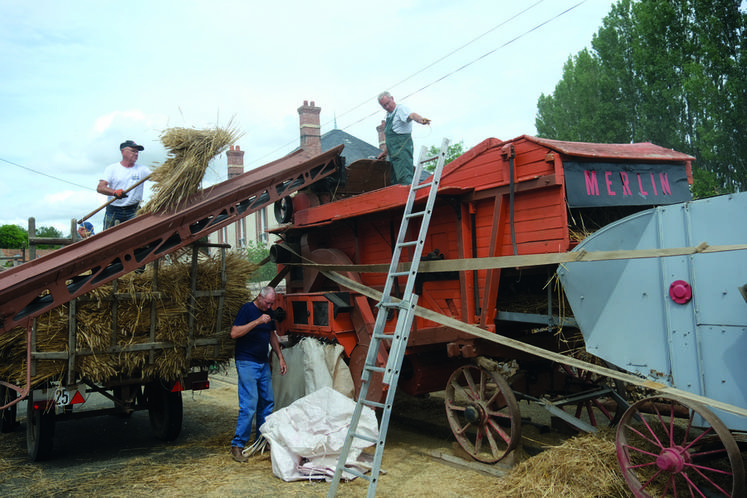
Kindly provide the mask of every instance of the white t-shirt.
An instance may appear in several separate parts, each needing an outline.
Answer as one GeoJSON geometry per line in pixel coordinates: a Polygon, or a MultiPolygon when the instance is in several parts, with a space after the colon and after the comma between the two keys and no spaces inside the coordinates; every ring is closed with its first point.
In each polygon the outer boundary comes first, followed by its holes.
{"type": "Polygon", "coordinates": [[[397,104],[393,112],[386,117],[393,116],[392,125],[392,129],[395,133],[402,134],[411,134],[412,130],[412,123],[408,118],[411,113],[410,109],[406,106],[401,104],[397,104]]]}
{"type": "MultiPolygon", "coordinates": [[[[144,178],[152,172],[146,167],[137,163],[129,168],[123,166],[118,162],[108,166],[105,170],[103,179],[108,183],[108,187],[117,190],[119,189],[126,190],[144,178]]],[[[112,206],[122,207],[134,205],[142,201],[144,189],[144,183],[127,193],[127,197],[122,199],[118,199],[111,203],[112,206]]],[[[109,196],[109,200],[115,197],[109,196]]]]}

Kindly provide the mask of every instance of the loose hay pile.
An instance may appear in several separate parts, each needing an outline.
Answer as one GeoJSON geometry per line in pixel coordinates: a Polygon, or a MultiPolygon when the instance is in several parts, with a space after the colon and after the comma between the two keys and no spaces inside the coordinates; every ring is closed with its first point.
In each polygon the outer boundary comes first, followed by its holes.
{"type": "MultiPolygon", "coordinates": [[[[232,357],[233,343],[229,335],[231,325],[240,307],[252,298],[245,284],[256,266],[240,254],[231,252],[226,255],[226,285],[221,320],[221,330],[216,330],[219,302],[218,295],[197,297],[190,313],[191,262],[186,258],[172,258],[171,264],[161,264],[158,270],[157,287],[153,287],[153,268],[151,264],[143,273],[133,273],[116,280],[116,290],[113,284],[104,285],[83,296],[76,304],[75,323],[77,352],[93,352],[77,356],[74,368],[78,375],[97,383],[103,383],[120,375],[173,380],[186,374],[191,364],[225,363],[232,357]],[[194,317],[193,338],[216,338],[217,345],[189,346],[189,317],[194,317]],[[150,342],[170,343],[168,347],[155,350],[152,360],[150,351],[127,351],[128,347],[150,342]],[[151,342],[151,308],[155,310],[154,338],[151,342]],[[116,332],[112,331],[113,309],[116,309],[116,332]],[[121,347],[120,351],[108,352],[111,345],[121,347]]],[[[67,351],[70,320],[69,305],[62,305],[37,318],[36,350],[42,352],[67,351]]],[[[25,384],[26,360],[26,329],[16,328],[0,337],[0,378],[19,384],[25,384]]],[[[197,270],[196,289],[203,291],[217,291],[221,289],[221,257],[201,255],[197,270]]],[[[67,360],[38,360],[32,384],[36,385],[47,380],[61,379],[67,374],[67,360]]]]}
{"type": "Polygon", "coordinates": [[[604,498],[632,496],[619,470],[616,454],[613,430],[571,438],[559,446],[553,447],[521,463],[506,477],[500,480],[500,495],[508,497],[537,498],[542,497],[573,497],[604,498]]]}

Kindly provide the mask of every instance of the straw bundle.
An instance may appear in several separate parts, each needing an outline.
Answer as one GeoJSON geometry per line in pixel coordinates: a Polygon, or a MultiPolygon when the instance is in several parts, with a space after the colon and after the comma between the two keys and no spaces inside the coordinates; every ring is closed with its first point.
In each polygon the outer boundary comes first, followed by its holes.
{"type": "Polygon", "coordinates": [[[151,175],[151,181],[156,182],[152,187],[153,197],[141,208],[140,212],[157,212],[172,211],[183,201],[193,194],[198,191],[205,172],[211,160],[228,146],[236,141],[241,135],[235,130],[231,129],[216,128],[211,130],[200,130],[176,127],[168,129],[160,135],[161,141],[169,152],[169,156],[166,161],[155,169],[151,175]]]}
{"type": "MultiPolygon", "coordinates": [[[[119,279],[113,284],[102,286],[81,297],[76,304],[75,323],[76,351],[85,353],[76,356],[75,367],[76,375],[100,384],[121,375],[151,379],[173,380],[185,374],[195,364],[226,363],[233,355],[233,343],[228,334],[238,309],[251,298],[246,282],[256,266],[239,253],[229,252],[226,256],[226,282],[220,330],[216,330],[220,297],[212,295],[191,299],[191,262],[178,257],[158,268],[157,284],[154,288],[154,269],[150,266],[142,273],[133,273],[119,279]],[[193,339],[213,338],[217,340],[217,345],[190,346],[189,335],[190,317],[193,325],[193,339]],[[155,348],[151,351],[127,351],[134,345],[152,343],[167,343],[163,349],[155,348]],[[156,318],[151,339],[151,316],[156,318]],[[116,331],[111,329],[116,309],[116,331]]],[[[47,312],[36,320],[36,348],[40,352],[68,351],[70,314],[68,304],[47,312]]],[[[0,337],[0,379],[24,384],[26,367],[26,329],[16,328],[0,337]]],[[[196,272],[196,289],[202,291],[217,291],[221,289],[221,257],[200,254],[196,272]]],[[[67,372],[67,361],[39,359],[32,384],[62,378],[67,372]]]]}

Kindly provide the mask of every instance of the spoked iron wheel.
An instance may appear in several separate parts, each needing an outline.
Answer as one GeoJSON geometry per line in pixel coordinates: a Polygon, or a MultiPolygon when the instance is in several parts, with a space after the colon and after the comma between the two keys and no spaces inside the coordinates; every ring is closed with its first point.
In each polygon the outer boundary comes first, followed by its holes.
{"type": "Polygon", "coordinates": [[[729,497],[745,497],[744,476],[744,467],[739,448],[730,431],[712,411],[701,404],[671,396],[643,399],[630,407],[623,416],[617,430],[616,444],[618,460],[624,477],[636,497],[662,496],[729,497]]]}
{"type": "Polygon", "coordinates": [[[518,404],[506,380],[500,375],[475,366],[464,366],[456,370],[451,376],[446,388],[445,402],[447,417],[454,436],[461,447],[471,456],[477,460],[488,463],[496,463],[517,447],[520,440],[520,417],[518,404]]]}

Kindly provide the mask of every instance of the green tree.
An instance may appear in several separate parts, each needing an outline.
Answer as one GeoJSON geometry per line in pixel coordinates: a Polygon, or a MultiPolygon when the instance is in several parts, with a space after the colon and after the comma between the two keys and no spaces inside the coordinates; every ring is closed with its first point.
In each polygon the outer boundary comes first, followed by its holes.
{"type": "Polygon", "coordinates": [[[250,282],[266,282],[274,278],[277,272],[277,269],[275,264],[269,261],[269,249],[262,243],[252,241],[247,244],[247,257],[250,262],[257,264],[264,262],[250,277],[250,282]]]}
{"type": "MultiPolygon", "coordinates": [[[[449,145],[447,151],[444,165],[449,163],[466,152],[464,148],[463,141],[449,145]]],[[[427,152],[429,156],[434,156],[440,154],[440,147],[434,145],[429,148],[427,152]]],[[[431,172],[436,168],[436,161],[431,161],[425,165],[424,169],[429,172],[431,172]]]]}
{"type": "Polygon", "coordinates": [[[28,245],[28,235],[27,231],[18,225],[2,225],[0,228],[0,247],[10,249],[19,249],[28,245]]]}
{"type": "MultiPolygon", "coordinates": [[[[62,232],[53,227],[41,226],[36,229],[36,237],[45,238],[62,238],[63,236],[62,232]]],[[[36,248],[43,249],[55,249],[61,247],[59,244],[53,245],[43,244],[39,244],[36,248]]]]}
{"type": "Polygon", "coordinates": [[[747,14],[740,11],[741,0],[620,0],[611,10],[593,39],[591,52],[583,51],[565,63],[563,76],[552,95],[541,95],[538,101],[537,130],[539,137],[596,142],[650,142],[693,155],[697,158],[693,169],[707,171],[712,175],[695,175],[696,181],[715,181],[715,190],[706,185],[701,191],[727,192],[747,188],[747,112],[747,65],[745,59],[747,35],[747,14]]]}

